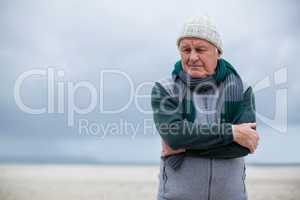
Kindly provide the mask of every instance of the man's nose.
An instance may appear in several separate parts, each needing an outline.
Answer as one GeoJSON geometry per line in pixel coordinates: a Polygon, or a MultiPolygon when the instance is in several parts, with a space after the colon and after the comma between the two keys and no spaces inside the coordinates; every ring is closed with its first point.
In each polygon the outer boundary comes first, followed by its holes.
{"type": "Polygon", "coordinates": [[[198,54],[196,54],[198,53],[194,51],[196,50],[192,50],[190,56],[190,61],[194,62],[198,60],[199,58],[198,54]]]}

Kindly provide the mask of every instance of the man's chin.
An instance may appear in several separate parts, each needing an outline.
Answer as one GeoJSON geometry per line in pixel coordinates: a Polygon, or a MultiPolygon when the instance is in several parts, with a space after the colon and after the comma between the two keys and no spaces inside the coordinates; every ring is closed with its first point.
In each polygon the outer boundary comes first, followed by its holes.
{"type": "Polygon", "coordinates": [[[192,70],[191,69],[188,73],[191,77],[196,78],[203,78],[208,76],[207,72],[192,70]]]}

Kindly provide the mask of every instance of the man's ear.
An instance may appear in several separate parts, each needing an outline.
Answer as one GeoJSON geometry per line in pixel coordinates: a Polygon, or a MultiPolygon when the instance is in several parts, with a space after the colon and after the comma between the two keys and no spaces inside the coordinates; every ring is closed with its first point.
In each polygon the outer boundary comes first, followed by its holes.
{"type": "Polygon", "coordinates": [[[219,48],[215,48],[216,51],[218,55],[218,60],[221,56],[221,54],[219,50],[217,49],[219,48]]]}

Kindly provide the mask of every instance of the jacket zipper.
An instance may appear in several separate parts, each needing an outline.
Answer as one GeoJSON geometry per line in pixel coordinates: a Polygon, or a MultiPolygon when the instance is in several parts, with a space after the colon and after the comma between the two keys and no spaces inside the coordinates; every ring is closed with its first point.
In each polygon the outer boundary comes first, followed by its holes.
{"type": "Polygon", "coordinates": [[[212,172],[213,174],[212,169],[212,163],[213,161],[211,157],[210,162],[210,169],[209,180],[208,195],[208,200],[210,200],[211,196],[211,190],[212,176],[212,172]]]}

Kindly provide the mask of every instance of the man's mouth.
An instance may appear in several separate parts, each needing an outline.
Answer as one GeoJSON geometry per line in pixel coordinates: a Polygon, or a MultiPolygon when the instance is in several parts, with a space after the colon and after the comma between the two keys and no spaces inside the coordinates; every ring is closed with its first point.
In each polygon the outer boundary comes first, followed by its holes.
{"type": "Polygon", "coordinates": [[[189,68],[192,69],[198,69],[203,67],[204,66],[194,65],[189,65],[189,68]]]}

